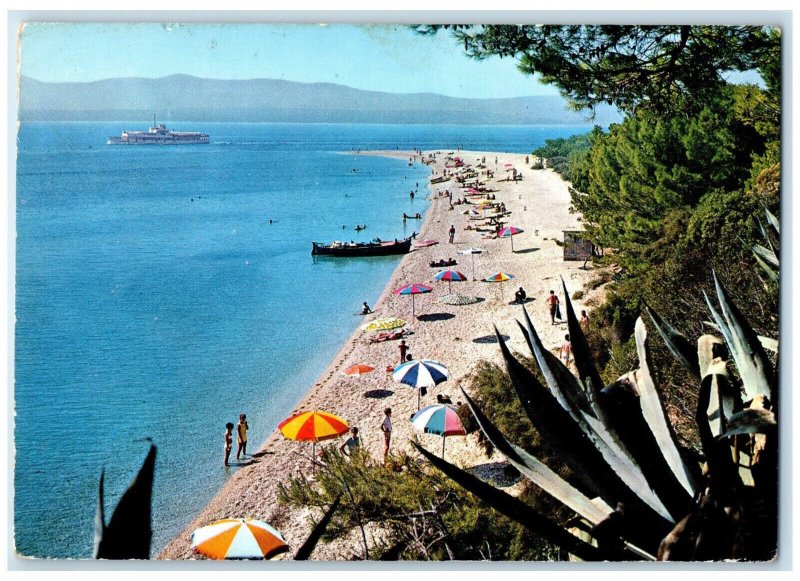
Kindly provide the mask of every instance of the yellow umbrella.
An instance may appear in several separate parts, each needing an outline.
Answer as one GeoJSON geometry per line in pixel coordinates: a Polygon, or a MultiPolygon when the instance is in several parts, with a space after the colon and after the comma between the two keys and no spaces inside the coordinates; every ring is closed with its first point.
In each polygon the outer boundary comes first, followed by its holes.
{"type": "Polygon", "coordinates": [[[367,331],[385,330],[389,330],[403,327],[407,322],[397,317],[384,317],[376,319],[365,325],[362,328],[367,331]]]}

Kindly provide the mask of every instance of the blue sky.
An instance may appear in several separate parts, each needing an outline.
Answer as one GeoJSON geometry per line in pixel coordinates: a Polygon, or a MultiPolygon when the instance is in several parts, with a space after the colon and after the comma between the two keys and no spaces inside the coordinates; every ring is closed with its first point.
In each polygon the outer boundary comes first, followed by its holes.
{"type": "Polygon", "coordinates": [[[128,76],[160,77],[176,73],[222,79],[273,78],[304,82],[332,82],[360,89],[401,93],[432,92],[450,96],[478,98],[557,94],[557,90],[517,71],[515,60],[494,58],[478,61],[467,58],[462,47],[447,33],[421,37],[402,26],[379,25],[251,24],[79,24],[28,24],[23,32],[20,59],[20,73],[45,82],[88,81],[128,76]]]}

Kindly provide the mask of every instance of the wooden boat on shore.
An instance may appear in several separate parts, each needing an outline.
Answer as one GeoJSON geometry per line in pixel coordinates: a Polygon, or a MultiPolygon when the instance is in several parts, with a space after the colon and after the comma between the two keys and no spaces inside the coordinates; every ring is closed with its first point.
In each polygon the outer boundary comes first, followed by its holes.
{"type": "Polygon", "coordinates": [[[366,243],[347,243],[336,241],[329,245],[312,242],[312,256],[364,257],[371,256],[383,256],[403,254],[408,253],[411,247],[412,237],[409,237],[403,240],[385,241],[377,241],[366,243]]]}

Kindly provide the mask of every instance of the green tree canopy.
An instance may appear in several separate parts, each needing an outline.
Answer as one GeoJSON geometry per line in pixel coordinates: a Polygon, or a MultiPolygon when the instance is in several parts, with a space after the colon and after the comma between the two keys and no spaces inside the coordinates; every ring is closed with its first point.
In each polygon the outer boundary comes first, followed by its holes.
{"type": "Polygon", "coordinates": [[[612,104],[624,111],[631,112],[643,106],[660,111],[690,110],[728,84],[726,72],[758,70],[771,92],[779,93],[781,35],[777,28],[756,26],[631,25],[447,25],[415,27],[421,33],[432,33],[442,28],[449,29],[471,57],[480,59],[492,56],[519,58],[519,69],[528,74],[538,74],[543,82],[555,85],[578,108],[591,108],[601,103],[612,104]]]}

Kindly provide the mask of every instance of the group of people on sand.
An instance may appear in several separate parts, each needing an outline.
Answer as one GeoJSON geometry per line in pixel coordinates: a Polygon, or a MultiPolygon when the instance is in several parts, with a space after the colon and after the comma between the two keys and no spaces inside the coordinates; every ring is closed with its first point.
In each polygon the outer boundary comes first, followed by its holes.
{"type": "MultiPolygon", "coordinates": [[[[241,456],[247,456],[246,450],[247,444],[247,431],[249,427],[246,416],[243,412],[239,417],[239,422],[237,426],[237,440],[238,446],[236,456],[239,461],[241,456]]],[[[224,467],[229,466],[229,458],[232,448],[232,434],[234,427],[234,423],[228,422],[224,434],[224,467]]]]}

